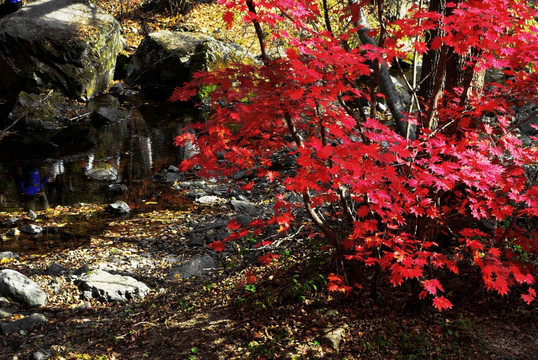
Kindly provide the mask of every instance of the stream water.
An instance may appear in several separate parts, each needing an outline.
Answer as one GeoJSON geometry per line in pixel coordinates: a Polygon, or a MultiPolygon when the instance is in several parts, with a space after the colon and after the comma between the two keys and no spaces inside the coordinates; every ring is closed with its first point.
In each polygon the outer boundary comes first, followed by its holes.
{"type": "Polygon", "coordinates": [[[78,203],[103,203],[110,201],[114,192],[108,190],[109,182],[97,181],[88,176],[90,170],[99,168],[110,169],[118,174],[119,179],[113,182],[127,186],[127,195],[135,191],[129,187],[136,186],[140,192],[141,185],[157,172],[171,165],[177,165],[181,160],[181,151],[173,145],[173,140],[180,132],[183,127],[191,121],[193,115],[174,104],[143,105],[131,110],[127,119],[104,127],[96,128],[89,123],[80,124],[59,133],[14,135],[0,142],[0,193],[6,197],[1,211],[39,210],[60,205],[70,205],[78,203]],[[42,184],[41,189],[29,189],[29,183],[37,181],[42,184]]]}
{"type": "MultiPolygon", "coordinates": [[[[79,124],[61,132],[16,134],[9,137],[0,142],[0,210],[5,212],[36,210],[83,203],[104,204],[120,199],[126,201],[133,207],[143,206],[143,199],[151,199],[155,191],[162,191],[151,177],[171,165],[177,165],[181,161],[182,151],[173,145],[173,140],[195,115],[190,111],[182,109],[175,104],[153,102],[147,105],[140,105],[130,111],[126,119],[104,127],[96,128],[89,123],[79,124]],[[92,169],[107,169],[118,175],[117,181],[98,181],[88,176],[92,169]],[[115,191],[110,189],[111,183],[118,184],[115,191]]],[[[16,241],[0,241],[0,251],[12,250],[20,252],[36,251],[43,254],[46,250],[35,246],[61,248],[70,247],[69,242],[88,237],[89,233],[98,231],[102,226],[99,221],[81,221],[64,232],[45,234],[38,240],[23,235],[16,241]]],[[[164,203],[164,199],[160,205],[169,209],[182,204],[164,203]]],[[[0,228],[0,234],[8,230],[0,228]]]]}

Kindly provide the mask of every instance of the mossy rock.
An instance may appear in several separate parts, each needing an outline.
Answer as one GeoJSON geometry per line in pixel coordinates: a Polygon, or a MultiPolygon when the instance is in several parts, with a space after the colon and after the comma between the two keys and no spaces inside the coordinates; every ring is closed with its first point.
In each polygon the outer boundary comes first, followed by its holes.
{"type": "Polygon", "coordinates": [[[32,92],[45,86],[60,90],[64,95],[74,98],[88,99],[107,89],[113,78],[117,55],[124,48],[120,36],[120,25],[113,17],[89,3],[74,2],[70,0],[39,0],[25,5],[20,11],[0,19],[0,94],[8,98],[14,98],[21,91],[32,92]]]}
{"type": "Polygon", "coordinates": [[[132,58],[127,70],[128,76],[127,81],[133,84],[138,84],[147,89],[172,89],[190,80],[195,72],[203,70],[210,71],[225,68],[231,64],[237,62],[251,64],[256,61],[249,53],[236,44],[220,41],[203,34],[188,32],[174,32],[165,30],[150,34],[143,40],[132,58]]]}

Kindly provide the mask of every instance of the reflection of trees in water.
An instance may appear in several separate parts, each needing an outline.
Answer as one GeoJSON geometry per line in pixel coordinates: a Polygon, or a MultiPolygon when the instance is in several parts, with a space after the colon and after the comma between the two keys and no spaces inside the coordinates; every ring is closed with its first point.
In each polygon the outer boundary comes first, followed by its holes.
{"type": "Polygon", "coordinates": [[[51,179],[45,186],[51,205],[62,205],[71,204],[79,202],[91,202],[91,195],[94,189],[91,183],[87,181],[84,175],[84,167],[86,155],[81,155],[74,157],[69,157],[65,159],[58,160],[54,160],[48,163],[48,169],[51,179]]]}
{"type": "Polygon", "coordinates": [[[126,150],[127,158],[123,165],[121,173],[126,182],[130,184],[134,181],[151,177],[156,173],[172,164],[176,166],[180,159],[180,150],[173,145],[173,139],[181,130],[185,126],[177,120],[179,119],[171,120],[160,119],[158,113],[151,114],[147,113],[142,114],[139,110],[133,110],[129,119],[129,135],[125,139],[124,149],[126,150]]]}
{"type": "Polygon", "coordinates": [[[139,145],[141,149],[141,152],[143,160],[144,168],[146,172],[150,172],[153,168],[153,160],[152,141],[150,137],[145,135],[141,135],[140,137],[139,135],[139,145]]]}
{"type": "Polygon", "coordinates": [[[147,141],[140,141],[145,138],[149,139],[149,130],[146,122],[141,113],[137,110],[133,110],[128,120],[129,122],[129,135],[125,139],[124,149],[127,151],[127,161],[124,162],[124,166],[121,170],[122,175],[128,184],[132,184],[133,180],[147,177],[149,174],[153,164],[152,157],[153,152],[151,140],[147,141]]]}
{"type": "MultiPolygon", "coordinates": [[[[43,191],[52,206],[73,204],[82,202],[95,203],[104,203],[112,199],[113,195],[107,189],[110,183],[91,180],[84,173],[97,166],[109,166],[117,169],[122,183],[128,185],[129,192],[135,193],[138,198],[145,198],[154,186],[150,180],[154,174],[171,165],[178,165],[181,159],[181,150],[173,145],[173,140],[191,119],[184,114],[171,112],[165,108],[152,107],[142,112],[134,109],[127,120],[96,129],[89,124],[82,124],[62,133],[42,134],[41,141],[27,141],[22,136],[11,143],[3,142],[0,146],[0,195],[0,206],[6,202],[8,211],[19,210],[29,199],[23,197],[18,184],[28,169],[38,169],[42,177],[49,177],[50,181],[43,185],[43,191]]],[[[34,197],[34,205],[38,210],[45,206],[42,198],[36,202],[34,197]]]]}
{"type": "Polygon", "coordinates": [[[65,173],[64,161],[62,160],[53,161],[50,167],[51,171],[50,179],[53,180],[59,175],[65,173]]]}

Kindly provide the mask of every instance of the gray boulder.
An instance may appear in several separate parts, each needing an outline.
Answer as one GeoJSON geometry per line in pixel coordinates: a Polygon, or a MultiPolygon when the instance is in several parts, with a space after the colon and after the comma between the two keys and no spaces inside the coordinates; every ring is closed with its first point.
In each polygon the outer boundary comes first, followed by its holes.
{"type": "Polygon", "coordinates": [[[87,299],[94,298],[104,302],[116,301],[117,302],[124,302],[134,298],[144,298],[150,289],[143,283],[131,277],[111,274],[102,270],[95,270],[79,276],[79,285],[83,293],[83,297],[87,299]]]}
{"type": "Polygon", "coordinates": [[[110,94],[103,94],[96,97],[90,102],[88,104],[88,110],[90,110],[90,119],[93,125],[97,127],[107,125],[126,118],[126,113],[121,109],[120,104],[118,98],[110,94]]]}
{"type": "Polygon", "coordinates": [[[251,222],[252,222],[252,218],[247,215],[243,214],[239,214],[235,219],[236,221],[244,227],[248,227],[251,222]]]}
{"type": "Polygon", "coordinates": [[[180,171],[179,168],[173,165],[170,165],[167,170],[167,172],[174,172],[176,173],[180,171]]]}
{"type": "Polygon", "coordinates": [[[92,124],[97,127],[106,125],[111,124],[121,119],[123,114],[121,110],[116,109],[107,107],[99,107],[91,112],[90,117],[92,124]]]}
{"type": "Polygon", "coordinates": [[[73,276],[75,277],[79,277],[90,272],[92,270],[88,264],[84,264],[73,272],[72,273],[73,276]]]}
{"type": "Polygon", "coordinates": [[[87,107],[89,111],[93,111],[96,109],[103,107],[113,109],[120,109],[120,103],[117,97],[114,96],[110,94],[101,94],[92,99],[89,103],[88,101],[87,107]]]}
{"type": "Polygon", "coordinates": [[[50,352],[47,352],[43,350],[38,350],[31,355],[30,359],[33,360],[45,360],[50,358],[50,352]]]}
{"type": "Polygon", "coordinates": [[[208,273],[212,270],[216,268],[216,263],[214,259],[209,255],[200,255],[196,256],[189,261],[177,267],[173,268],[168,276],[168,279],[180,278],[183,279],[200,276],[208,273]]]}
{"type": "Polygon", "coordinates": [[[226,67],[233,62],[254,63],[255,59],[239,46],[235,44],[222,42],[200,33],[184,32],[175,32],[165,30],[149,34],[141,43],[128,66],[127,73],[127,82],[137,84],[147,88],[153,88],[172,89],[189,80],[194,72],[202,70],[214,70],[226,67]]]}
{"type": "Polygon", "coordinates": [[[19,258],[19,254],[9,251],[3,251],[5,252],[0,252],[0,260],[5,259],[17,259],[19,258]]]}
{"type": "Polygon", "coordinates": [[[170,172],[169,170],[166,174],[166,182],[169,183],[173,183],[179,181],[183,178],[182,174],[177,172],[170,172]]]}
{"type": "Polygon", "coordinates": [[[248,201],[236,200],[231,200],[230,204],[233,210],[237,212],[248,213],[256,212],[257,211],[256,206],[252,203],[248,201]]]}
{"type": "Polygon", "coordinates": [[[40,226],[39,226],[32,224],[29,224],[22,226],[19,228],[20,232],[31,235],[35,235],[40,234],[43,230],[44,229],[40,226]]]}
{"type": "Polygon", "coordinates": [[[0,319],[9,317],[13,316],[13,314],[17,311],[14,309],[10,309],[0,308],[0,319]]]}
{"type": "Polygon", "coordinates": [[[123,184],[119,184],[115,183],[116,184],[109,184],[107,188],[111,193],[118,194],[125,193],[123,192],[127,191],[127,186],[123,184]]]}
{"type": "Polygon", "coordinates": [[[32,306],[43,306],[46,302],[46,293],[33,281],[24,275],[14,270],[8,269],[0,270],[0,295],[12,300],[17,301],[32,306]]]}
{"type": "Polygon", "coordinates": [[[3,334],[6,335],[22,331],[27,331],[32,329],[43,325],[48,323],[47,318],[41,314],[36,313],[16,321],[5,323],[0,324],[1,329],[3,334]]]}
{"type": "Polygon", "coordinates": [[[40,0],[26,4],[20,11],[0,19],[0,94],[14,98],[21,90],[30,91],[49,83],[69,97],[87,99],[106,89],[113,78],[117,55],[123,47],[120,37],[120,25],[112,16],[88,2],[81,2],[69,0],[40,0]]]}
{"type": "Polygon", "coordinates": [[[128,204],[123,201],[116,201],[116,202],[109,204],[106,209],[108,212],[114,215],[125,215],[129,213],[130,212],[130,208],[128,204]]]}

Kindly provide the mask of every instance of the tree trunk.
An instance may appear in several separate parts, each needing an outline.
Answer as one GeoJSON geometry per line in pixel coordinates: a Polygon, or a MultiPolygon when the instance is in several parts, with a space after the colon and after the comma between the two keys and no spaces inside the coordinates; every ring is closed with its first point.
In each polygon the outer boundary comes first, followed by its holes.
{"type": "MultiPolygon", "coordinates": [[[[396,124],[398,133],[402,136],[413,140],[416,139],[416,126],[406,121],[405,119],[403,102],[398,93],[385,64],[376,64],[373,66],[379,66],[379,84],[380,90],[386,97],[387,104],[390,111],[396,124]]],[[[377,43],[368,34],[370,28],[363,10],[361,8],[361,13],[358,22],[354,25],[360,28],[358,32],[359,37],[362,44],[369,44],[377,47],[377,43]]],[[[357,0],[349,0],[350,3],[353,3],[357,0]]]]}
{"type": "MultiPolygon", "coordinates": [[[[434,118],[437,108],[437,103],[443,90],[453,94],[455,89],[462,89],[460,97],[459,106],[464,107],[466,104],[470,90],[479,91],[483,85],[484,77],[484,72],[475,72],[474,65],[469,63],[473,56],[479,55],[472,50],[468,54],[458,55],[452,47],[434,50],[430,49],[423,57],[420,85],[418,92],[419,98],[423,105],[427,105],[427,114],[423,125],[428,127],[432,130],[438,126],[434,118]]],[[[440,13],[445,16],[451,15],[453,8],[446,8],[446,0],[430,0],[429,11],[435,11],[440,13]]],[[[436,36],[443,36],[440,29],[435,29],[427,33],[427,41],[429,45],[436,36]]],[[[456,5],[466,0],[452,0],[456,5]]]]}
{"type": "MultiPolygon", "coordinates": [[[[431,48],[431,43],[435,37],[442,35],[440,29],[435,29],[427,32],[426,35],[428,47],[430,50],[423,56],[421,73],[421,77],[419,82],[420,86],[417,94],[421,102],[422,108],[425,108],[424,105],[428,104],[429,100],[434,92],[435,84],[435,80],[437,77],[437,71],[439,71],[440,58],[441,54],[441,49],[433,50],[431,48]]],[[[431,0],[429,6],[429,11],[434,11],[443,14],[446,8],[446,0],[431,0]]]]}

